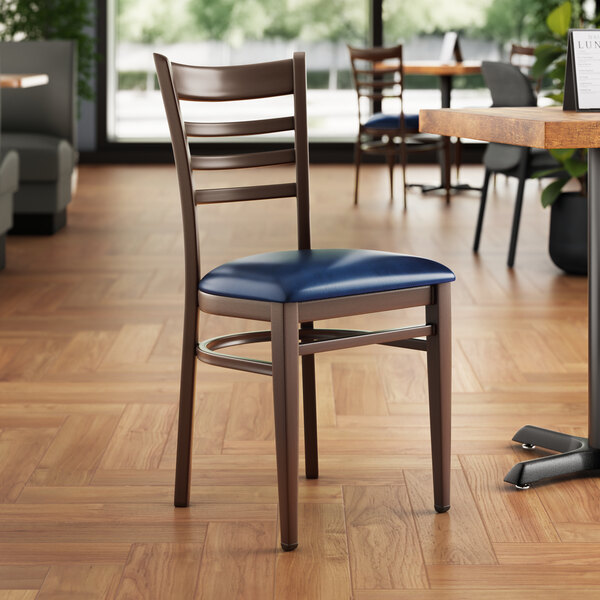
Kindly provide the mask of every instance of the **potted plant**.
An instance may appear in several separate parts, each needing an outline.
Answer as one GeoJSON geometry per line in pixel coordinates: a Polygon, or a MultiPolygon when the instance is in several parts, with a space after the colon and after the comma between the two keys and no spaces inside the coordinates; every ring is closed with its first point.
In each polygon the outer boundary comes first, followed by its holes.
{"type": "MultiPolygon", "coordinates": [[[[560,165],[556,168],[537,173],[537,177],[557,176],[558,178],[543,190],[541,199],[543,207],[551,207],[551,216],[549,250],[551,258],[556,265],[568,273],[585,275],[587,271],[587,151],[583,149],[549,150],[560,165]],[[573,191],[563,191],[567,183],[573,191]]],[[[532,69],[532,76],[550,78],[555,89],[546,95],[562,105],[564,88],[567,44],[567,34],[573,19],[573,10],[571,2],[565,2],[550,12],[546,20],[550,37],[536,48],[536,61],[532,69]]]]}

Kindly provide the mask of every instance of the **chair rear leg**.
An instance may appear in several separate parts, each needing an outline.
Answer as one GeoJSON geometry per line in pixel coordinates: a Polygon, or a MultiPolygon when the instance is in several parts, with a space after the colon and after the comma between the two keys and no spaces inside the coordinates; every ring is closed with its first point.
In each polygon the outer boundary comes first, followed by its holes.
{"type": "Polygon", "coordinates": [[[197,315],[188,316],[187,311],[184,320],[184,327],[181,370],[177,449],[175,487],[174,504],[178,507],[184,507],[189,506],[191,481],[191,461],[194,409],[196,361],[197,325],[197,315]]]}
{"type": "Polygon", "coordinates": [[[458,183],[460,175],[460,170],[462,163],[462,143],[460,138],[457,138],[456,142],[454,146],[455,150],[455,158],[456,180],[458,183]]]}
{"type": "Polygon", "coordinates": [[[429,398],[434,497],[434,507],[437,512],[446,512],[450,507],[450,471],[451,449],[451,314],[450,282],[435,287],[436,304],[426,307],[426,319],[428,324],[434,325],[436,333],[428,338],[427,357],[429,398]]]}
{"type": "Polygon", "coordinates": [[[484,180],[482,187],[481,194],[479,211],[475,234],[473,246],[473,251],[478,252],[485,210],[488,190],[491,173],[487,168],[485,171],[484,180]]]}
{"type": "Polygon", "coordinates": [[[390,189],[390,204],[394,204],[394,181],[393,177],[394,173],[395,157],[395,152],[391,144],[389,148],[388,147],[387,161],[389,173],[390,189]]]}
{"type": "Polygon", "coordinates": [[[299,422],[299,390],[298,312],[297,304],[289,304],[273,303],[271,307],[273,387],[276,449],[281,539],[282,548],[286,551],[294,550],[298,544],[298,462],[299,422]]]}
{"type": "Polygon", "coordinates": [[[443,137],[444,149],[444,167],[442,173],[443,183],[445,194],[446,204],[450,204],[451,194],[450,196],[451,182],[451,168],[452,162],[451,151],[452,153],[451,145],[451,141],[449,137],[443,137]]]}
{"type": "Polygon", "coordinates": [[[403,191],[403,206],[405,212],[407,209],[407,190],[408,186],[406,178],[407,162],[407,154],[406,141],[403,139],[401,142],[401,153],[400,157],[402,169],[403,191]]]}
{"type": "Polygon", "coordinates": [[[514,266],[516,250],[522,207],[526,177],[523,173],[519,178],[518,189],[516,198],[512,224],[511,235],[507,264],[511,269],[514,266]]]}
{"type": "Polygon", "coordinates": [[[359,176],[360,165],[362,152],[360,146],[360,138],[356,141],[354,157],[355,165],[355,177],[354,200],[354,204],[357,205],[358,203],[359,176]]]}
{"type": "MultiPolygon", "coordinates": [[[[315,359],[314,355],[306,355],[302,357],[302,377],[303,399],[304,432],[305,452],[305,470],[307,479],[317,479],[319,474],[318,459],[317,413],[316,406],[316,392],[315,359]]],[[[303,329],[312,329],[313,325],[312,321],[301,324],[303,329]]]]}

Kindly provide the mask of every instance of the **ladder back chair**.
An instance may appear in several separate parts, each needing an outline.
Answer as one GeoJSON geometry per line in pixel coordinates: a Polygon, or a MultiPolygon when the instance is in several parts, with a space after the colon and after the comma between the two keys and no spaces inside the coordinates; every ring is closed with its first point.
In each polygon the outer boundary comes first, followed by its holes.
{"type": "MultiPolygon", "coordinates": [[[[443,152],[445,157],[449,150],[442,137],[419,133],[419,113],[409,114],[404,113],[403,93],[404,81],[402,45],[392,47],[357,48],[348,46],[358,103],[359,129],[355,146],[355,181],[354,204],[358,204],[359,173],[362,156],[366,153],[383,155],[388,165],[390,182],[390,202],[394,201],[394,190],[393,173],[396,160],[400,159],[403,181],[403,201],[405,210],[407,205],[407,194],[406,169],[408,153],[436,150],[443,152]],[[393,112],[381,112],[384,103],[392,102],[393,112]]],[[[446,200],[450,198],[449,176],[444,178],[445,182],[446,200]]]]}
{"type": "Polygon", "coordinates": [[[250,65],[223,67],[200,67],[173,63],[158,53],[154,57],[172,141],[182,208],[185,261],[185,302],[175,492],[175,506],[188,506],[190,497],[191,450],[196,360],[220,366],[273,376],[275,437],[282,549],[291,551],[298,545],[299,361],[301,356],[305,437],[306,478],[318,478],[315,372],[314,353],[370,344],[382,344],[427,352],[435,508],[439,513],[449,509],[451,365],[450,283],[455,277],[447,267],[424,258],[370,250],[311,250],[309,214],[309,177],[306,109],[306,78],[304,53],[295,53],[293,59],[250,65]],[[297,206],[298,250],[260,254],[227,262],[201,277],[196,208],[204,204],[295,197],[297,206]],[[214,102],[282,96],[293,96],[293,116],[230,122],[183,122],[179,100],[214,102]],[[296,166],[291,183],[215,189],[193,189],[192,170],[254,167],[288,163],[296,166]],[[291,149],[222,156],[191,156],[187,137],[252,135],[292,130],[293,142],[291,149]],[[314,328],[317,320],[417,306],[425,307],[425,323],[401,329],[371,332],[314,328]],[[198,342],[199,312],[270,322],[270,330],[229,335],[198,342]],[[272,362],[227,355],[217,351],[226,346],[270,341],[272,362]]]}

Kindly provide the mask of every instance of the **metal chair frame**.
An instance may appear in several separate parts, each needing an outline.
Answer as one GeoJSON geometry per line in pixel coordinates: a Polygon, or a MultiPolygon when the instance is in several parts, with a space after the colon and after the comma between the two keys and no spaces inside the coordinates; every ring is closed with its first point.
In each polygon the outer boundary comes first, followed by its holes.
{"type": "Polygon", "coordinates": [[[302,366],[306,477],[318,478],[315,370],[314,353],[375,343],[427,351],[435,510],[443,512],[449,509],[450,472],[451,331],[450,318],[450,283],[304,302],[269,302],[219,296],[199,291],[200,273],[200,256],[195,207],[203,204],[271,198],[295,197],[297,202],[298,249],[310,249],[308,142],[306,116],[306,75],[304,53],[295,53],[292,59],[259,64],[227,67],[201,67],[172,63],[165,56],[154,54],[155,62],[171,135],[179,185],[183,223],[185,262],[185,298],[175,491],[175,506],[188,506],[190,499],[192,429],[197,359],[210,364],[273,376],[273,388],[281,541],[283,550],[293,550],[298,543],[299,356],[302,366]],[[217,123],[183,122],[179,100],[214,101],[264,98],[293,94],[294,116],[239,122],[217,123]],[[280,164],[295,163],[295,181],[290,183],[246,187],[194,190],[191,171],[198,169],[224,169],[280,164]],[[293,149],[224,156],[191,156],[187,137],[250,135],[286,130],[294,130],[293,149]],[[316,329],[312,323],[317,320],[416,306],[425,306],[426,322],[417,326],[387,331],[367,332],[348,330],[316,329]],[[270,322],[271,330],[223,336],[202,342],[198,340],[200,312],[270,322]],[[217,351],[228,346],[271,341],[272,362],[227,355],[217,351]]]}

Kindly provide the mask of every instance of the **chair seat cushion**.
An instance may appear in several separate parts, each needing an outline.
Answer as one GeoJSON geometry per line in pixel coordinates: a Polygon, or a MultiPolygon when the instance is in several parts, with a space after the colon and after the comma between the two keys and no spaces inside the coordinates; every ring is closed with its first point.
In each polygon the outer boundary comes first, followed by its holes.
{"type": "Polygon", "coordinates": [[[203,292],[216,295],[272,302],[299,302],[409,288],[453,281],[455,277],[451,270],[441,264],[426,258],[372,250],[340,249],[322,249],[318,250],[283,251],[255,255],[238,259],[215,268],[204,276],[200,282],[199,289],[203,292]]]}
{"type": "MultiPolygon", "coordinates": [[[[368,128],[385,129],[400,129],[400,115],[380,113],[375,113],[365,122],[364,126],[368,128]]],[[[406,132],[418,132],[419,128],[419,114],[404,114],[406,132]]]]}
{"type": "Polygon", "coordinates": [[[2,132],[2,153],[11,150],[15,150],[19,153],[20,165],[20,181],[25,182],[30,181],[34,182],[56,181],[60,175],[70,174],[77,159],[71,144],[66,140],[50,135],[22,132],[2,132]]]}

